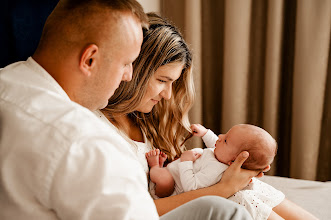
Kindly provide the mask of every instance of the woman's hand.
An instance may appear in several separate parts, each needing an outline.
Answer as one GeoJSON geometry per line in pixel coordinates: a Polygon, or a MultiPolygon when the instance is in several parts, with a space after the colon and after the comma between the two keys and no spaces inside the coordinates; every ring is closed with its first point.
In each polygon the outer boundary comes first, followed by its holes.
{"type": "Polygon", "coordinates": [[[238,155],[236,159],[229,167],[224,173],[220,182],[219,183],[224,186],[228,188],[229,197],[230,196],[247,186],[250,182],[253,177],[260,175],[261,172],[257,171],[242,169],[241,167],[244,162],[248,158],[249,154],[247,151],[243,151],[238,155]]]}
{"type": "Polygon", "coordinates": [[[259,178],[264,176],[264,172],[268,172],[270,170],[271,166],[269,164],[266,168],[265,167],[261,173],[260,171],[256,177],[259,178]]]}
{"type": "MultiPolygon", "coordinates": [[[[258,173],[257,177],[256,175],[255,177],[259,178],[264,176],[264,173],[269,171],[271,167],[269,164],[268,166],[258,173]]],[[[228,164],[229,166],[234,162],[229,162],[228,164]]]]}

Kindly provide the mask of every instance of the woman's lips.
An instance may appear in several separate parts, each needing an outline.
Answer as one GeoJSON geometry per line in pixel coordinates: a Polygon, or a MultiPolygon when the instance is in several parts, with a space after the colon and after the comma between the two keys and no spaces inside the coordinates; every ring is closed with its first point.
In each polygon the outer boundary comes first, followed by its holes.
{"type": "Polygon", "coordinates": [[[152,101],[155,105],[156,104],[160,101],[152,99],[152,101]]]}

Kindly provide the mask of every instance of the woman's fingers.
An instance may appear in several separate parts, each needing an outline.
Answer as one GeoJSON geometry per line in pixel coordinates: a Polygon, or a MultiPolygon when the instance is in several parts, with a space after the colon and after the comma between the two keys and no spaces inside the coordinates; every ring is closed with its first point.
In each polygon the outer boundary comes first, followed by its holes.
{"type": "Polygon", "coordinates": [[[247,159],[249,157],[249,153],[246,151],[242,151],[237,157],[235,161],[231,164],[229,168],[236,170],[241,170],[238,172],[243,173],[245,173],[246,177],[250,179],[254,177],[262,177],[263,175],[263,173],[258,171],[253,170],[249,170],[243,169],[241,168],[243,164],[247,159]]]}
{"type": "Polygon", "coordinates": [[[269,165],[265,168],[264,168],[262,172],[258,173],[256,177],[259,178],[264,176],[264,172],[268,172],[270,170],[271,166],[269,165]]]}
{"type": "Polygon", "coordinates": [[[249,156],[249,153],[246,151],[244,151],[240,153],[235,160],[231,165],[231,166],[235,166],[236,167],[241,168],[241,167],[246,160],[249,156]]]}
{"type": "Polygon", "coordinates": [[[258,178],[265,176],[264,175],[264,173],[263,172],[259,172],[256,176],[258,178]]]}
{"type": "Polygon", "coordinates": [[[241,168],[243,164],[249,156],[249,154],[247,151],[243,151],[238,155],[236,159],[229,167],[224,173],[222,178],[221,181],[222,182],[227,186],[232,186],[232,192],[236,192],[242,189],[248,185],[252,180],[252,178],[256,176],[261,175],[259,171],[243,169],[241,168]]]}
{"type": "Polygon", "coordinates": [[[268,172],[270,170],[271,166],[269,165],[262,171],[264,172],[268,172]]]}

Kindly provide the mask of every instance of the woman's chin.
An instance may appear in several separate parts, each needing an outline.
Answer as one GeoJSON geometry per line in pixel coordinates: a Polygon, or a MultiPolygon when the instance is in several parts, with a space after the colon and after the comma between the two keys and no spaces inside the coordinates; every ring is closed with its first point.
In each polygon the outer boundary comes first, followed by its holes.
{"type": "Polygon", "coordinates": [[[146,114],[151,112],[154,106],[150,108],[149,108],[147,106],[144,108],[142,108],[135,110],[140,112],[142,113],[145,113],[146,114]]]}

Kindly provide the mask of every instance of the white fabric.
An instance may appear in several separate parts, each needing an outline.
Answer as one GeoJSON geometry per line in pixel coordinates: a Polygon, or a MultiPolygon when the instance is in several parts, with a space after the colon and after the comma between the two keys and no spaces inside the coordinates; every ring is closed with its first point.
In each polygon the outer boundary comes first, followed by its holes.
{"type": "MultiPolygon", "coordinates": [[[[276,206],[284,200],[285,196],[281,191],[277,190],[271,186],[255,178],[253,178],[251,183],[246,187],[229,198],[231,200],[235,202],[244,206],[249,212],[254,219],[267,219],[272,211],[272,208],[276,206]]],[[[207,132],[202,138],[207,147],[214,148],[218,138],[209,128],[207,132]]],[[[225,169],[221,170],[219,168],[219,172],[223,173],[228,166],[224,164],[225,169]]],[[[210,185],[217,183],[218,182],[211,182],[210,185]]],[[[209,170],[201,171],[199,172],[206,172],[209,170]]],[[[201,156],[198,160],[203,157],[201,156]]]]}
{"type": "MultiPolygon", "coordinates": [[[[213,150],[218,137],[210,130],[203,136],[203,140],[208,148],[203,150],[198,148],[192,149],[202,154],[194,163],[191,161],[187,161],[181,162],[179,159],[168,164],[167,168],[171,173],[174,178],[175,184],[175,189],[173,195],[174,195],[188,191],[202,188],[210,186],[219,182],[224,172],[228,167],[228,165],[221,163],[215,158],[213,150]]],[[[277,206],[281,202],[283,201],[285,197],[283,193],[277,190],[271,186],[262,182],[255,178],[253,178],[253,182],[248,185],[247,187],[233,195],[229,199],[244,206],[250,213],[253,219],[267,219],[273,207],[277,206]]],[[[158,198],[155,194],[155,184],[150,183],[152,187],[150,187],[150,192],[153,198],[158,198]]]]}
{"type": "Polygon", "coordinates": [[[153,149],[154,149],[151,144],[147,139],[145,134],[143,133],[144,138],[144,142],[133,141],[133,140],[127,137],[124,133],[119,130],[106,118],[102,112],[98,110],[94,112],[102,121],[111,127],[124,137],[129,144],[128,144],[133,152],[137,158],[138,162],[140,163],[144,170],[147,176],[149,173],[149,167],[146,159],[145,154],[153,149]]]}
{"type": "Polygon", "coordinates": [[[216,136],[214,132],[209,129],[208,128],[207,132],[202,138],[203,141],[208,148],[214,148],[216,143],[218,139],[218,138],[217,134],[216,136]]]}
{"type": "MultiPolygon", "coordinates": [[[[144,136],[144,143],[134,141],[129,138],[119,130],[117,128],[117,132],[122,135],[126,139],[128,143],[131,143],[131,147],[132,151],[136,154],[136,158],[139,162],[143,168],[146,174],[149,184],[148,188],[150,195],[153,199],[159,199],[159,197],[155,195],[155,185],[151,180],[150,182],[149,173],[149,168],[145,154],[151,150],[154,149],[150,142],[147,140],[145,134],[143,134],[144,136]]],[[[94,113],[105,123],[112,127],[112,128],[116,129],[116,127],[99,111],[95,111],[94,113]]],[[[175,192],[172,194],[175,195],[175,192]]]]}
{"type": "Polygon", "coordinates": [[[155,206],[147,191],[147,181],[144,173],[127,143],[116,131],[98,120],[96,116],[87,109],[71,101],[65,92],[47,72],[30,57],[27,61],[15,63],[0,70],[0,186],[0,219],[71,219],[158,219],[155,206]]]}
{"type": "MultiPolygon", "coordinates": [[[[223,172],[227,167],[226,165],[221,163],[215,158],[213,150],[208,148],[204,149],[200,158],[197,159],[194,163],[191,161],[187,161],[181,162],[180,159],[174,161],[168,164],[167,168],[172,175],[175,181],[175,190],[176,194],[207,187],[220,181],[223,172]]],[[[194,151],[203,149],[193,149],[194,151]]]]}
{"type": "Polygon", "coordinates": [[[330,198],[331,192],[331,181],[327,181],[325,182],[306,180],[290,178],[264,175],[260,180],[280,190],[285,194],[286,198],[308,211],[314,215],[321,220],[331,220],[331,202],[330,198]]]}

